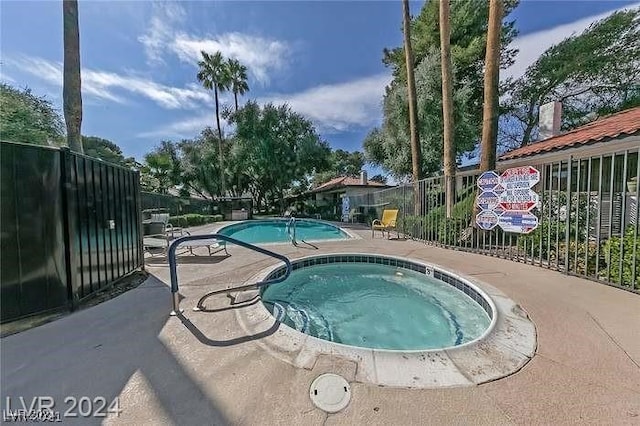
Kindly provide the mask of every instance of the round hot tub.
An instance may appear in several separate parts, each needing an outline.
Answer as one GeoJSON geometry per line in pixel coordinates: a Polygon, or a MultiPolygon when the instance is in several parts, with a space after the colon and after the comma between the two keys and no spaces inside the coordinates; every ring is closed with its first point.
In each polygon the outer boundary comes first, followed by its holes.
{"type": "MultiPolygon", "coordinates": [[[[430,388],[476,385],[510,375],[522,368],[534,355],[536,346],[535,326],[523,309],[499,290],[487,283],[423,261],[375,254],[351,253],[332,253],[305,257],[291,261],[293,271],[286,280],[263,288],[259,294],[262,303],[249,302],[235,311],[240,325],[257,344],[279,359],[300,368],[325,370],[327,366],[338,371],[352,371],[354,381],[387,386],[430,388]]],[[[280,277],[286,274],[285,266],[273,265],[248,280],[253,282],[280,277]]],[[[237,300],[253,300],[258,294],[237,295],[237,300]]]]}
{"type": "MultiPolygon", "coordinates": [[[[422,350],[448,348],[464,344],[480,337],[489,328],[493,312],[487,297],[469,283],[442,274],[417,263],[377,256],[347,255],[322,257],[294,263],[294,271],[284,282],[267,287],[261,294],[262,302],[277,320],[298,331],[331,342],[360,347],[393,350],[422,350]]],[[[283,272],[276,269],[269,277],[274,277],[283,272]]]]}

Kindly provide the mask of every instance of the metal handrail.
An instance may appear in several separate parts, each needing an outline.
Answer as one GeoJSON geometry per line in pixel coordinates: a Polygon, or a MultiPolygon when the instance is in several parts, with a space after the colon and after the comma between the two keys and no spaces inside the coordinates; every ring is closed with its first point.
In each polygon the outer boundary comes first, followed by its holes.
{"type": "Polygon", "coordinates": [[[297,245],[296,234],[296,218],[292,215],[287,224],[287,231],[291,240],[292,244],[295,246],[297,245]]]}
{"type": "Polygon", "coordinates": [[[176,315],[179,311],[177,267],[176,250],[182,243],[190,241],[214,239],[231,243],[283,261],[286,267],[284,275],[276,278],[261,281],[254,284],[255,288],[257,288],[281,282],[288,278],[292,269],[291,263],[287,257],[271,251],[239,240],[222,234],[205,234],[203,235],[189,235],[178,238],[170,243],[167,255],[169,260],[172,300],[172,310],[171,315],[176,315]]]}

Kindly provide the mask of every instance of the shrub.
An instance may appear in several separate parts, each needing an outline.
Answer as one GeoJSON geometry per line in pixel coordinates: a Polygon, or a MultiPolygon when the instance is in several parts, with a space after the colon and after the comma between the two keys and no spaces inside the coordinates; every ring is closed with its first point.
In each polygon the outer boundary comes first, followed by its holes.
{"type": "MultiPolygon", "coordinates": [[[[597,244],[591,242],[587,247],[587,243],[582,242],[569,241],[568,264],[568,270],[573,273],[588,276],[595,276],[596,266],[598,260],[596,256],[597,244]],[[585,263],[585,254],[587,258],[585,263]],[[577,253],[577,262],[576,259],[576,251],[577,253]]],[[[559,265],[564,265],[566,260],[567,253],[566,248],[566,243],[563,241],[558,244],[557,253],[558,256],[557,261],[559,265]]],[[[550,263],[556,263],[556,251],[552,249],[549,253],[548,259],[550,263]]]]}
{"type": "Polygon", "coordinates": [[[224,220],[222,215],[211,215],[189,214],[184,215],[174,216],[170,217],[169,221],[173,226],[182,227],[191,227],[220,221],[224,220]]]}
{"type": "Polygon", "coordinates": [[[600,272],[600,278],[626,286],[633,287],[632,283],[633,273],[635,267],[635,288],[640,290],[640,268],[638,259],[634,258],[634,244],[636,257],[640,256],[640,239],[635,232],[634,226],[629,226],[626,230],[622,239],[615,236],[610,238],[603,244],[602,249],[606,263],[608,267],[608,275],[606,268],[600,272]],[[622,259],[622,271],[620,268],[620,263],[622,259]],[[622,254],[621,251],[621,242],[622,244],[622,254]]]}

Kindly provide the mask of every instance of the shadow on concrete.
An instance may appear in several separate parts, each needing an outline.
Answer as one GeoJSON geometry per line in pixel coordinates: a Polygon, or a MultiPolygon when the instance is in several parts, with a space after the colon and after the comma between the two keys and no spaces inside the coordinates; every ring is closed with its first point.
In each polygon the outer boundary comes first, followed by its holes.
{"type": "MultiPolygon", "coordinates": [[[[143,285],[117,298],[75,313],[48,324],[2,339],[0,376],[2,385],[0,392],[3,407],[7,397],[16,402],[22,397],[29,403],[34,397],[46,395],[54,398],[56,411],[65,412],[70,406],[65,400],[68,396],[96,398],[101,397],[110,402],[121,397],[120,407],[123,411],[119,421],[135,424],[163,421],[175,424],[229,424],[230,422],[212,397],[202,389],[162,337],[169,317],[169,295],[167,286],[158,286],[157,279],[151,275],[143,285]],[[147,410],[131,405],[137,403],[146,404],[147,410]]],[[[64,418],[65,423],[98,425],[105,421],[104,417],[80,417],[64,418]]],[[[204,337],[204,344],[213,343],[204,337]]]]}
{"type": "MultiPolygon", "coordinates": [[[[216,264],[221,262],[230,257],[230,255],[219,255],[215,254],[210,256],[205,254],[206,255],[183,255],[178,257],[177,260],[178,265],[183,264],[216,264]]],[[[168,258],[165,256],[158,256],[156,257],[150,257],[145,259],[145,263],[149,265],[155,265],[153,266],[161,265],[168,266],[168,258]]]]}
{"type": "Polygon", "coordinates": [[[226,340],[214,340],[207,337],[187,318],[180,314],[176,316],[194,336],[199,342],[208,346],[221,347],[226,347],[245,343],[263,338],[273,334],[279,329],[281,323],[274,319],[274,324],[266,330],[253,335],[243,336],[226,340]]]}
{"type": "Polygon", "coordinates": [[[198,312],[212,313],[238,309],[245,307],[251,306],[256,304],[260,299],[258,294],[252,298],[246,301],[236,304],[232,304],[228,306],[219,308],[207,308],[203,305],[205,300],[217,294],[224,292],[225,290],[213,292],[206,294],[200,298],[197,304],[198,312]]]}

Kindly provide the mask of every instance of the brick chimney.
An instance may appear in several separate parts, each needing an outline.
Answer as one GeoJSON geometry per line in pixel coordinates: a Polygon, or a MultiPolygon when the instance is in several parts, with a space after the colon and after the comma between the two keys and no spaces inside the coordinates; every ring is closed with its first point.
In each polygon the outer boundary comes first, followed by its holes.
{"type": "Polygon", "coordinates": [[[368,185],[367,172],[363,170],[360,174],[360,181],[361,185],[368,185]]]}
{"type": "Polygon", "coordinates": [[[543,140],[559,134],[561,125],[562,104],[556,100],[540,106],[539,111],[539,140],[543,140]]]}

